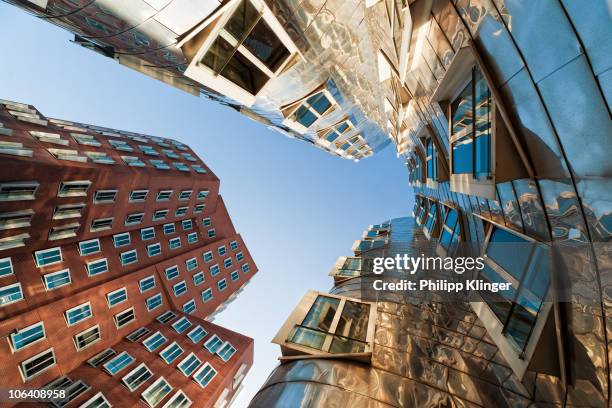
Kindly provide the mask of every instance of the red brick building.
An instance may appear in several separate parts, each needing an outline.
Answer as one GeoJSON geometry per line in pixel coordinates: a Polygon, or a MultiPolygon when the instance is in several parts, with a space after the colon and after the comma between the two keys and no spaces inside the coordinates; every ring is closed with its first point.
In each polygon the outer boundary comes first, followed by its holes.
{"type": "Polygon", "coordinates": [[[85,406],[135,406],[137,401],[150,406],[187,406],[197,400],[199,406],[221,406],[235,395],[253,360],[253,340],[208,322],[258,271],[240,235],[236,232],[219,192],[219,180],[188,146],[173,140],[48,118],[29,105],[0,100],[0,315],[0,360],[3,388],[36,388],[49,387],[66,389],[70,401],[55,401],[58,405],[85,406]]]}

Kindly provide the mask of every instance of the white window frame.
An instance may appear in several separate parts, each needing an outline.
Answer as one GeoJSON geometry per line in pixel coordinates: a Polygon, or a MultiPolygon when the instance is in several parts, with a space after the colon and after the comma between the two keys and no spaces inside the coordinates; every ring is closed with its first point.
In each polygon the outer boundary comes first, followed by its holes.
{"type": "Polygon", "coordinates": [[[113,320],[117,329],[120,329],[136,321],[136,316],[134,307],[130,307],[130,308],[124,310],[113,315],[113,320]],[[119,316],[121,315],[125,315],[129,314],[130,310],[133,315],[132,319],[126,322],[121,325],[119,325],[119,316]]]}
{"type": "Polygon", "coordinates": [[[98,238],[97,238],[89,240],[83,241],[82,241],[78,243],[79,252],[80,256],[86,256],[94,254],[101,252],[101,246],[100,242],[98,238]],[[92,252],[88,254],[83,254],[83,251],[82,246],[85,244],[94,243],[92,242],[96,242],[98,247],[98,251],[92,252]]]}
{"type": "Polygon", "coordinates": [[[116,199],[118,193],[118,189],[108,189],[106,190],[97,190],[94,195],[94,204],[99,204],[114,203],[116,199]],[[101,194],[107,194],[114,193],[113,201],[109,200],[99,200],[98,197],[99,192],[101,194]]]}
{"type": "Polygon", "coordinates": [[[124,285],[124,287],[117,289],[113,291],[109,292],[105,295],[107,304],[109,308],[111,308],[121,304],[127,301],[128,301],[129,297],[127,290],[127,289],[124,285]],[[125,292],[125,299],[112,305],[110,303],[110,296],[116,294],[120,293],[121,292],[125,292]]]}
{"type": "Polygon", "coordinates": [[[146,403],[149,407],[154,407],[168,395],[172,392],[173,388],[167,380],[162,376],[161,376],[142,392],[141,397],[146,403]],[[171,389],[166,393],[157,401],[151,401],[147,393],[159,386],[160,383],[164,383],[171,389]]]}
{"type": "Polygon", "coordinates": [[[89,188],[91,187],[91,181],[87,180],[82,180],[80,181],[68,181],[60,182],[57,195],[59,197],[70,197],[87,196],[89,188]],[[80,185],[78,184],[87,185],[84,192],[76,192],[62,193],[63,187],[68,186],[80,185]]]}
{"type": "Polygon", "coordinates": [[[76,334],[73,336],[73,340],[75,347],[77,351],[81,351],[98,342],[102,340],[101,330],[99,325],[95,325],[81,332],[76,334]],[[79,347],[77,338],[86,334],[88,334],[88,332],[92,332],[97,330],[98,336],[94,341],[89,343],[82,347],[79,347]]]}
{"type": "Polygon", "coordinates": [[[156,197],[156,201],[159,202],[163,202],[168,201],[171,199],[173,192],[173,190],[159,190],[156,197]],[[160,194],[168,194],[168,198],[163,198],[161,199],[159,198],[160,194]]]}
{"type": "Polygon", "coordinates": [[[47,339],[46,331],[44,325],[44,321],[39,322],[35,323],[20,329],[15,329],[13,333],[10,333],[9,338],[9,344],[12,352],[14,353],[20,351],[29,347],[32,345],[40,342],[47,339]],[[32,342],[28,343],[20,348],[15,347],[15,337],[21,333],[29,330],[36,327],[38,326],[42,326],[43,337],[40,338],[32,342]]]}
{"type": "Polygon", "coordinates": [[[42,276],[43,283],[46,291],[52,291],[71,284],[72,283],[70,271],[68,268],[49,273],[42,276]],[[66,273],[67,272],[68,274],[68,282],[62,285],[51,288],[48,287],[46,277],[50,277],[52,276],[66,273]]]}
{"type": "Polygon", "coordinates": [[[69,309],[65,310],[64,315],[65,320],[68,327],[71,327],[76,325],[93,317],[93,309],[90,300],[86,302],[82,303],[69,309]],[[89,308],[90,312],[89,316],[88,316],[77,321],[73,323],[70,323],[68,319],[68,314],[73,311],[81,308],[87,305],[89,308]]]}
{"type": "Polygon", "coordinates": [[[107,230],[112,229],[112,225],[114,221],[114,217],[105,217],[107,218],[103,218],[93,219],[90,227],[90,231],[93,232],[103,231],[107,230]],[[94,227],[95,222],[108,222],[110,219],[110,224],[108,225],[98,226],[94,227]]]}
{"type": "MultiPolygon", "coordinates": [[[[121,383],[131,392],[135,391],[146,382],[149,378],[153,377],[153,373],[149,367],[143,362],[130,371],[121,378],[121,383]],[[135,387],[133,387],[133,383],[128,383],[127,378],[131,376],[138,371],[144,367],[149,374],[146,380],[141,382],[135,387]]],[[[144,376],[141,376],[137,378],[138,380],[144,376]]]]}
{"type": "Polygon", "coordinates": [[[148,195],[149,191],[148,189],[141,189],[137,190],[132,190],[130,193],[128,201],[131,203],[141,202],[145,202],[148,195]],[[139,194],[143,194],[144,192],[144,198],[133,198],[133,196],[139,194]]]}
{"type": "Polygon", "coordinates": [[[22,286],[20,282],[18,282],[13,284],[7,285],[0,287],[0,291],[1,290],[14,287],[19,287],[19,290],[22,296],[18,299],[12,300],[9,302],[4,303],[0,303],[0,308],[5,307],[11,304],[21,301],[25,299],[22,286]]]}
{"type": "Polygon", "coordinates": [[[19,366],[19,370],[21,375],[24,382],[26,382],[34,378],[48,370],[58,364],[55,355],[53,347],[48,349],[43,351],[21,362],[19,366]],[[45,368],[41,371],[37,371],[37,372],[31,375],[26,374],[24,366],[28,363],[49,352],[51,353],[51,356],[54,362],[50,365],[45,368]]]}
{"type": "Polygon", "coordinates": [[[55,247],[51,248],[48,248],[43,250],[35,251],[34,253],[34,257],[36,265],[39,268],[47,267],[53,265],[64,262],[63,261],[63,255],[61,249],[61,247],[55,247]],[[56,251],[54,250],[59,250],[60,260],[45,264],[46,265],[40,265],[38,262],[38,254],[41,254],[52,251],[56,251]]]}
{"type": "Polygon", "coordinates": [[[36,193],[40,185],[37,181],[30,181],[28,182],[8,182],[0,183],[0,202],[11,201],[25,201],[34,200],[36,197],[36,193]],[[32,194],[20,194],[13,196],[3,197],[4,191],[6,189],[15,188],[13,187],[22,188],[33,188],[32,194]]]}

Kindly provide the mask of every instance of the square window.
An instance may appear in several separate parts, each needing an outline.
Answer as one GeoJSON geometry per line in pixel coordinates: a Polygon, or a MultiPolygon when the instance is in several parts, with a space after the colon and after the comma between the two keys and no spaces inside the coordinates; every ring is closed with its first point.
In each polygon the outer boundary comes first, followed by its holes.
{"type": "Polygon", "coordinates": [[[209,238],[214,238],[216,236],[216,232],[214,228],[213,229],[209,229],[207,232],[208,239],[209,238]]]}
{"type": "Polygon", "coordinates": [[[183,220],[181,224],[182,224],[183,231],[184,230],[189,230],[193,228],[193,224],[191,219],[187,219],[189,220],[183,220]]]}
{"type": "Polygon", "coordinates": [[[196,258],[191,258],[185,261],[185,263],[186,267],[188,271],[191,271],[197,268],[198,267],[198,263],[196,258]]]}
{"type": "Polygon", "coordinates": [[[156,309],[161,306],[162,306],[163,302],[161,293],[159,293],[155,295],[146,299],[146,303],[147,311],[152,311],[156,309]]]}
{"type": "Polygon", "coordinates": [[[181,246],[181,241],[180,237],[176,237],[169,240],[169,247],[171,250],[180,248],[181,246]]]}
{"type": "Polygon", "coordinates": [[[104,364],[102,366],[105,371],[112,376],[124,369],[136,360],[129,353],[124,351],[104,364]]]}
{"type": "Polygon", "coordinates": [[[175,224],[173,223],[163,224],[164,235],[169,235],[175,233],[176,229],[175,228],[175,224]]]}
{"type": "Polygon", "coordinates": [[[218,289],[220,292],[223,291],[227,288],[228,284],[227,285],[227,280],[224,278],[217,282],[217,285],[218,289]]]}
{"type": "Polygon", "coordinates": [[[238,271],[232,271],[230,275],[230,277],[232,281],[236,281],[239,280],[239,276],[240,278],[238,271]]]}
{"type": "MultiPolygon", "coordinates": [[[[153,376],[152,372],[148,368],[145,363],[141,363],[122,378],[122,383],[132,392],[140,387],[144,383],[153,376]]],[[[110,408],[110,403],[109,405],[105,405],[99,408],[110,408]]],[[[94,408],[98,408],[97,406],[94,408]]]]}
{"type": "Polygon", "coordinates": [[[189,207],[180,207],[176,209],[175,214],[176,217],[182,216],[186,214],[187,214],[188,208],[189,207]]]}
{"type": "Polygon", "coordinates": [[[169,211],[168,209],[160,209],[155,211],[153,216],[152,220],[155,221],[166,219],[167,215],[169,211]]]}
{"type": "Polygon", "coordinates": [[[139,224],[141,223],[144,217],[144,213],[136,213],[134,214],[130,214],[126,217],[125,222],[125,226],[129,226],[139,224]]]}
{"type": "Polygon", "coordinates": [[[173,285],[173,292],[175,297],[178,297],[182,295],[187,292],[187,286],[185,281],[181,281],[173,285]]]}
{"type": "Polygon", "coordinates": [[[92,222],[90,230],[93,232],[101,231],[111,229],[112,227],[113,222],[114,218],[110,218],[94,219],[92,222]]]}
{"type": "Polygon", "coordinates": [[[8,258],[4,258],[0,259],[0,277],[8,276],[14,274],[11,258],[10,257],[8,258]]]}
{"type": "Polygon", "coordinates": [[[179,276],[180,274],[178,266],[174,265],[165,269],[165,275],[167,280],[171,280],[179,276]]]}
{"type": "Polygon", "coordinates": [[[132,308],[123,311],[119,313],[114,316],[114,320],[115,324],[118,329],[127,325],[135,321],[135,314],[133,306],[132,308]]]}
{"type": "Polygon", "coordinates": [[[20,371],[25,382],[32,378],[38,375],[52,367],[56,365],[56,361],[54,353],[53,348],[52,348],[35,355],[20,363],[20,371]]]}
{"type": "Polygon", "coordinates": [[[203,219],[203,226],[208,226],[212,225],[212,222],[210,217],[207,217],[203,219]]]}
{"type": "Polygon", "coordinates": [[[150,240],[155,238],[155,231],[154,227],[149,227],[140,230],[141,238],[141,240],[145,241],[150,240]]]}
{"type": "Polygon", "coordinates": [[[195,286],[199,286],[201,284],[205,282],[205,277],[203,272],[199,272],[193,275],[193,282],[195,286]]]}
{"type": "Polygon", "coordinates": [[[194,311],[196,310],[196,304],[194,300],[192,299],[190,300],[184,304],[183,303],[182,309],[184,313],[190,314],[194,311]]]}
{"type": "Polygon", "coordinates": [[[203,388],[205,388],[216,375],[217,373],[215,369],[207,362],[198,370],[196,372],[193,376],[194,381],[198,384],[203,388]]]}
{"type": "Polygon", "coordinates": [[[206,303],[206,302],[210,301],[213,297],[212,289],[210,288],[205,289],[207,290],[202,291],[201,295],[202,299],[202,301],[206,303]]]}
{"type": "Polygon", "coordinates": [[[209,269],[211,276],[213,276],[213,277],[219,274],[220,273],[220,269],[218,265],[219,264],[213,264],[209,269]]]}
{"type": "Polygon", "coordinates": [[[147,253],[149,257],[152,257],[161,254],[161,244],[159,243],[153,243],[155,244],[148,245],[147,248],[147,253]]]}
{"type": "Polygon", "coordinates": [[[188,234],[187,237],[188,244],[193,244],[197,242],[198,240],[198,236],[197,232],[193,232],[188,234]]]}
{"type": "Polygon", "coordinates": [[[40,341],[46,339],[46,334],[43,321],[39,322],[21,329],[17,329],[9,335],[10,345],[13,351],[17,351],[27,347],[40,341]]]}
{"type": "Polygon", "coordinates": [[[205,263],[208,263],[212,261],[213,259],[213,255],[211,251],[208,251],[203,254],[203,259],[205,263]]]}
{"type": "Polygon", "coordinates": [[[220,256],[221,256],[225,255],[227,251],[226,252],[226,248],[225,246],[222,246],[218,247],[218,252],[220,256]]]}

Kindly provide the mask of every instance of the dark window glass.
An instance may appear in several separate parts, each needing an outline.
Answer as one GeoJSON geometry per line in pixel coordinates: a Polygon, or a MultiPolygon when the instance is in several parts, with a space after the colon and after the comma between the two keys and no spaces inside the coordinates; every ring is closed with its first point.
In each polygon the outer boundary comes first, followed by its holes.
{"type": "Polygon", "coordinates": [[[470,135],[467,135],[452,143],[452,170],[454,174],[469,174],[473,173],[473,143],[470,135]]]}
{"type": "Polygon", "coordinates": [[[302,105],[296,111],[292,116],[292,120],[296,121],[302,125],[308,127],[312,125],[317,119],[317,118],[306,106],[302,105]]]}
{"type": "Polygon", "coordinates": [[[275,72],[289,56],[289,52],[276,35],[264,20],[260,19],[244,41],[243,45],[260,60],[272,71],[275,72]]]}
{"type": "Polygon", "coordinates": [[[500,228],[495,228],[492,234],[487,250],[487,256],[492,259],[507,272],[517,279],[520,279],[523,271],[528,262],[531,250],[532,244],[528,241],[516,235],[510,233],[500,228]]]}
{"type": "Polygon", "coordinates": [[[357,340],[364,341],[366,340],[369,317],[369,313],[370,305],[366,304],[349,301],[346,302],[336,329],[335,334],[357,340]]]}
{"type": "Polygon", "coordinates": [[[451,105],[451,112],[452,120],[451,124],[452,128],[452,134],[456,135],[463,132],[472,133],[472,122],[473,118],[472,107],[472,83],[470,82],[463,90],[457,98],[451,105]]]}
{"type": "Polygon", "coordinates": [[[252,28],[260,18],[260,12],[253,6],[251,2],[247,0],[243,0],[238,7],[224,28],[240,43],[251,30],[252,28]]]}
{"type": "Polygon", "coordinates": [[[340,301],[339,299],[331,298],[322,296],[318,296],[301,325],[311,328],[321,330],[327,332],[330,327],[335,314],[338,308],[340,301]]]}
{"type": "MultiPolygon", "coordinates": [[[[480,292],[483,298],[491,308],[495,315],[499,318],[502,323],[505,322],[509,314],[516,291],[512,285],[509,290],[497,292],[486,291],[480,292]]],[[[492,283],[503,283],[507,281],[490,267],[487,264],[481,272],[484,279],[492,283]]]]}
{"type": "Polygon", "coordinates": [[[330,107],[331,103],[323,93],[319,93],[310,97],[307,102],[313,109],[321,115],[325,113],[330,107]]]}
{"type": "Polygon", "coordinates": [[[491,172],[491,98],[489,89],[484,78],[478,69],[474,69],[475,83],[475,137],[476,141],[475,148],[475,176],[478,178],[485,178],[489,176],[491,172]]]}

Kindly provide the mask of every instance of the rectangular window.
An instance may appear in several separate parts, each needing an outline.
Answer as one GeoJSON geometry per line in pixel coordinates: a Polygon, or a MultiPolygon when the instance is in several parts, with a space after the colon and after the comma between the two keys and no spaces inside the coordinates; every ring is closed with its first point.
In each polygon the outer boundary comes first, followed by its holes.
{"type": "Polygon", "coordinates": [[[250,269],[249,264],[246,263],[241,266],[243,273],[248,273],[250,269]]]}
{"type": "Polygon", "coordinates": [[[176,209],[175,214],[176,217],[182,216],[186,214],[188,210],[188,207],[180,207],[176,209]]]}
{"type": "Polygon", "coordinates": [[[32,157],[33,151],[29,149],[24,148],[23,143],[12,142],[0,141],[0,154],[5,154],[26,157],[32,157]]]}
{"type": "Polygon", "coordinates": [[[114,356],[117,355],[116,351],[110,348],[108,348],[103,351],[95,355],[87,361],[87,364],[92,367],[96,368],[97,367],[105,361],[114,356]]]}
{"type": "Polygon", "coordinates": [[[161,377],[148,387],[141,395],[143,399],[150,407],[154,407],[158,405],[173,389],[171,385],[163,378],[165,377],[161,377]]]}
{"type": "Polygon", "coordinates": [[[228,269],[232,267],[233,263],[231,258],[227,258],[223,261],[224,267],[224,268],[228,269]]]}
{"type": "Polygon", "coordinates": [[[34,200],[36,193],[40,183],[32,181],[33,182],[22,182],[0,183],[0,201],[17,201],[34,200]]]}
{"type": "Polygon", "coordinates": [[[3,307],[7,305],[24,299],[22,290],[21,283],[16,283],[6,286],[0,287],[0,307],[3,307]]]}
{"type": "Polygon", "coordinates": [[[182,390],[178,390],[168,401],[162,408],[186,408],[191,406],[192,402],[182,390]]]}
{"type": "Polygon", "coordinates": [[[193,162],[197,161],[198,160],[189,153],[181,153],[185,160],[193,162]]]}
{"type": "Polygon", "coordinates": [[[128,152],[133,152],[133,149],[126,141],[122,140],[109,139],[107,142],[117,150],[128,152]]]}
{"type": "Polygon", "coordinates": [[[64,315],[68,326],[72,326],[80,322],[88,319],[92,317],[93,315],[90,302],[87,302],[72,308],[65,311],[64,315]]]}
{"type": "Polygon", "coordinates": [[[193,275],[193,282],[195,286],[197,286],[203,283],[204,283],[205,279],[204,274],[203,272],[199,272],[193,275]]]}
{"type": "Polygon", "coordinates": [[[9,338],[11,347],[13,351],[17,351],[27,347],[42,340],[46,338],[45,328],[43,322],[39,322],[21,329],[16,329],[15,332],[10,334],[9,338]]]}
{"type": "Polygon", "coordinates": [[[214,228],[212,229],[208,229],[207,234],[208,238],[214,238],[216,236],[216,232],[214,228]]]}
{"type": "Polygon", "coordinates": [[[234,240],[230,242],[230,247],[232,251],[236,251],[238,248],[238,242],[234,240]]]}
{"type": "Polygon", "coordinates": [[[80,227],[80,223],[73,223],[64,225],[52,227],[49,233],[48,241],[50,241],[69,238],[77,236],[77,232],[80,227]]]}
{"type": "Polygon", "coordinates": [[[237,261],[242,261],[244,258],[244,256],[242,252],[238,252],[237,254],[236,252],[236,257],[237,261]]]}
{"type": "Polygon", "coordinates": [[[140,230],[141,238],[142,241],[150,240],[155,238],[155,231],[154,227],[149,227],[140,230]]]}
{"type": "Polygon", "coordinates": [[[203,254],[203,258],[205,263],[211,262],[213,259],[213,255],[211,251],[209,251],[203,254]]]}
{"type": "Polygon", "coordinates": [[[166,209],[160,209],[155,211],[153,216],[152,220],[155,221],[166,219],[168,212],[168,210],[166,209]]]}
{"type": "Polygon", "coordinates": [[[239,280],[239,276],[240,278],[238,271],[232,271],[230,275],[230,277],[232,281],[236,281],[239,280]]]}
{"type": "Polygon", "coordinates": [[[210,301],[213,297],[212,289],[210,288],[205,289],[207,290],[202,291],[201,295],[202,299],[202,301],[206,303],[206,302],[210,301]]]}
{"type": "Polygon", "coordinates": [[[120,254],[120,260],[122,265],[124,266],[132,264],[137,262],[138,261],[137,252],[136,250],[129,250],[131,251],[127,251],[120,254]]]}
{"type": "Polygon", "coordinates": [[[197,232],[193,232],[188,234],[187,237],[188,244],[193,244],[197,242],[198,240],[198,236],[197,232]]]}
{"type": "Polygon", "coordinates": [[[125,222],[125,226],[129,226],[139,224],[141,223],[144,217],[144,213],[133,213],[135,214],[130,214],[126,216],[125,222]]]}
{"type": "Polygon", "coordinates": [[[193,379],[203,388],[205,388],[216,375],[217,373],[215,369],[207,362],[194,374],[193,379]]]}
{"type": "Polygon", "coordinates": [[[121,156],[122,160],[129,166],[138,167],[145,167],[146,165],[141,159],[135,156],[121,156]]]}
{"type": "Polygon", "coordinates": [[[194,207],[194,214],[197,214],[202,213],[205,207],[205,205],[203,204],[199,204],[194,207]]]}
{"type": "Polygon", "coordinates": [[[80,351],[101,340],[101,335],[99,325],[96,325],[82,332],[75,335],[73,340],[77,351],[80,351]]]}
{"type": "Polygon", "coordinates": [[[74,218],[78,218],[82,216],[82,212],[86,205],[85,203],[79,203],[75,204],[71,204],[59,205],[55,207],[53,217],[54,220],[74,218]]]}
{"type": "Polygon", "coordinates": [[[101,147],[101,144],[94,136],[85,134],[71,133],[71,135],[75,141],[79,144],[84,145],[97,147],[101,147]]]}
{"type": "Polygon", "coordinates": [[[230,360],[232,356],[236,353],[237,350],[228,342],[226,341],[217,351],[217,355],[219,355],[224,362],[226,362],[230,360]]]}
{"type": "Polygon", "coordinates": [[[189,220],[183,220],[182,223],[182,229],[185,230],[189,230],[193,228],[193,224],[191,219],[187,219],[189,220]]]}
{"type": "Polygon", "coordinates": [[[208,196],[209,192],[208,190],[201,190],[198,192],[197,199],[198,200],[202,200],[206,198],[208,196]]]}
{"type": "Polygon", "coordinates": [[[30,227],[31,223],[32,216],[34,215],[34,211],[30,209],[27,210],[5,213],[0,214],[0,230],[13,229],[17,228],[30,227]]]}
{"type": "Polygon", "coordinates": [[[134,309],[133,307],[119,313],[115,315],[114,316],[114,320],[115,324],[118,329],[129,324],[134,321],[135,321],[135,314],[134,309]]]}
{"type": "Polygon", "coordinates": [[[173,328],[177,333],[181,334],[186,330],[192,327],[192,323],[185,317],[182,317],[174,323],[172,325],[173,328]]]}
{"type": "Polygon", "coordinates": [[[189,271],[191,271],[197,268],[198,267],[198,263],[196,258],[190,258],[185,261],[186,269],[189,271]]]}
{"type": "Polygon", "coordinates": [[[185,200],[189,200],[192,194],[192,190],[182,190],[179,195],[179,200],[183,201],[185,200]]]}
{"type": "Polygon", "coordinates": [[[217,282],[217,286],[219,291],[223,291],[227,288],[228,284],[227,285],[227,281],[225,278],[217,282]]]}
{"type": "Polygon", "coordinates": [[[111,229],[114,218],[110,217],[111,218],[94,219],[92,222],[90,230],[94,232],[111,229]]]}
{"type": "Polygon", "coordinates": [[[168,364],[172,363],[175,359],[179,357],[184,351],[183,350],[176,342],[172,342],[172,343],[160,352],[160,357],[168,364]]]}
{"type": "Polygon", "coordinates": [[[122,383],[132,392],[140,387],[144,383],[153,376],[152,372],[148,368],[145,363],[141,363],[122,378],[122,383]]]}
{"type": "Polygon", "coordinates": [[[219,264],[214,264],[209,268],[210,274],[213,277],[219,274],[220,273],[220,269],[218,265],[219,264]]]}
{"type": "Polygon", "coordinates": [[[171,280],[179,276],[180,274],[177,264],[172,266],[165,269],[165,275],[167,280],[171,280]]]}
{"type": "Polygon", "coordinates": [[[105,397],[102,392],[98,392],[98,393],[78,407],[81,408],[111,408],[112,406],[105,397]]]}
{"type": "Polygon", "coordinates": [[[167,201],[171,198],[173,191],[174,190],[160,190],[157,195],[156,200],[157,201],[167,201]]]}
{"type": "Polygon", "coordinates": [[[309,128],[311,126],[321,117],[327,113],[334,104],[330,94],[325,89],[311,95],[300,103],[296,108],[294,112],[290,115],[288,119],[299,124],[305,128],[309,128]]]}
{"type": "Polygon", "coordinates": [[[171,320],[175,318],[176,318],[176,314],[169,310],[156,318],[157,321],[163,324],[165,324],[171,320]]]}
{"type": "Polygon", "coordinates": [[[4,258],[0,259],[0,277],[8,276],[14,274],[11,258],[9,256],[8,258],[4,258]]]}
{"type": "Polygon", "coordinates": [[[173,285],[173,290],[175,298],[176,297],[178,297],[185,293],[187,290],[187,286],[185,281],[181,281],[173,285]]]}
{"type": "Polygon", "coordinates": [[[210,217],[207,217],[203,219],[203,226],[208,226],[212,225],[212,222],[210,217]]]}
{"type": "Polygon", "coordinates": [[[102,259],[95,260],[87,263],[86,268],[88,276],[94,276],[108,271],[108,263],[106,258],[102,258],[102,259]]]}
{"type": "Polygon", "coordinates": [[[52,148],[47,149],[56,159],[61,160],[81,162],[87,162],[87,156],[81,156],[77,150],[60,149],[52,148]]]}
{"type": "Polygon", "coordinates": [[[86,181],[75,181],[61,182],[59,188],[58,193],[58,197],[67,197],[86,196],[89,188],[92,182],[84,180],[86,181]]]}
{"type": "Polygon", "coordinates": [[[86,151],[88,152],[84,152],[87,157],[91,159],[94,163],[109,165],[114,164],[115,160],[107,154],[102,152],[98,152],[86,151]]]}
{"type": "Polygon", "coordinates": [[[163,170],[168,170],[171,168],[170,167],[167,163],[162,160],[154,159],[149,160],[149,161],[156,169],[163,170]]]}
{"type": "Polygon", "coordinates": [[[188,333],[187,336],[194,344],[196,344],[200,341],[208,334],[205,329],[202,328],[202,326],[198,325],[188,333]]]}
{"type": "Polygon", "coordinates": [[[158,331],[143,341],[143,344],[148,351],[151,352],[155,351],[156,349],[162,345],[167,342],[167,339],[158,331]]]}
{"type": "Polygon", "coordinates": [[[169,224],[164,224],[163,227],[164,234],[167,235],[175,233],[175,224],[173,223],[167,223],[169,224]]]}
{"type": "Polygon", "coordinates": [[[46,290],[52,290],[64,286],[71,284],[71,277],[69,269],[63,270],[47,274],[43,276],[43,281],[45,285],[46,290]]]}
{"type": "Polygon", "coordinates": [[[225,246],[222,246],[218,247],[218,252],[220,256],[221,256],[225,255],[227,251],[226,252],[226,248],[225,246]]]}
{"type": "Polygon", "coordinates": [[[79,252],[81,256],[89,255],[92,254],[100,252],[101,249],[99,239],[96,238],[91,240],[79,242],[79,252]]]}
{"type": "Polygon", "coordinates": [[[151,311],[156,309],[162,305],[163,304],[162,297],[161,293],[159,293],[155,295],[146,299],[146,303],[147,311],[151,311]]]}
{"type": "Polygon", "coordinates": [[[182,163],[178,162],[173,162],[174,167],[178,170],[181,171],[187,172],[190,171],[189,167],[182,163]]]}
{"type": "Polygon", "coordinates": [[[180,237],[176,237],[169,240],[169,247],[171,250],[176,249],[181,247],[181,241],[180,237]]]}
{"type": "Polygon", "coordinates": [[[106,296],[107,302],[109,307],[112,307],[123,302],[127,301],[128,297],[126,288],[124,287],[117,290],[107,293],[106,296]]]}
{"type": "Polygon", "coordinates": [[[175,152],[169,149],[162,149],[163,153],[169,158],[176,159],[180,158],[179,157],[175,152]]]}
{"type": "Polygon", "coordinates": [[[136,360],[128,353],[124,351],[113,358],[107,362],[102,366],[104,370],[112,376],[124,369],[136,360]]]}
{"type": "Polygon", "coordinates": [[[114,203],[117,195],[118,190],[97,190],[94,197],[94,203],[96,204],[109,203],[114,203]]]}
{"type": "Polygon", "coordinates": [[[208,340],[204,343],[204,348],[206,348],[210,353],[215,354],[220,347],[224,344],[224,341],[219,338],[216,334],[212,334],[214,335],[208,340]]]}
{"type": "Polygon", "coordinates": [[[42,250],[34,252],[34,255],[37,267],[43,267],[53,265],[59,263],[63,261],[61,249],[60,247],[56,247],[48,249],[42,250]]]}
{"type": "Polygon", "coordinates": [[[161,245],[160,243],[156,243],[147,246],[147,252],[149,257],[152,257],[161,254],[161,245]]]}
{"type": "Polygon", "coordinates": [[[158,156],[160,155],[153,147],[145,145],[139,145],[140,150],[146,155],[153,156],[158,156]]]}
{"type": "Polygon", "coordinates": [[[51,348],[36,355],[24,361],[20,365],[20,371],[25,382],[36,376],[42,373],[55,365],[56,361],[54,353],[53,348],[51,348]]]}
{"type": "Polygon", "coordinates": [[[155,277],[156,276],[152,275],[147,277],[140,280],[139,283],[139,288],[141,293],[144,293],[153,288],[156,286],[155,279],[155,277]]]}
{"type": "Polygon", "coordinates": [[[144,202],[149,192],[149,190],[134,190],[130,192],[129,201],[130,202],[144,202]]]}
{"type": "Polygon", "coordinates": [[[131,244],[131,237],[129,232],[124,233],[113,235],[114,248],[115,247],[116,248],[124,246],[127,246],[131,244]]]}
{"type": "Polygon", "coordinates": [[[139,340],[151,332],[150,331],[149,329],[145,327],[140,327],[126,336],[125,339],[131,342],[135,342],[139,340]]]}
{"type": "Polygon", "coordinates": [[[182,372],[186,377],[190,377],[200,365],[202,363],[194,353],[190,353],[187,357],[182,360],[177,366],[178,370],[182,372]]]}
{"type": "Polygon", "coordinates": [[[184,304],[183,303],[182,309],[184,313],[189,314],[196,310],[196,304],[194,299],[192,299],[190,300],[184,304]]]}

